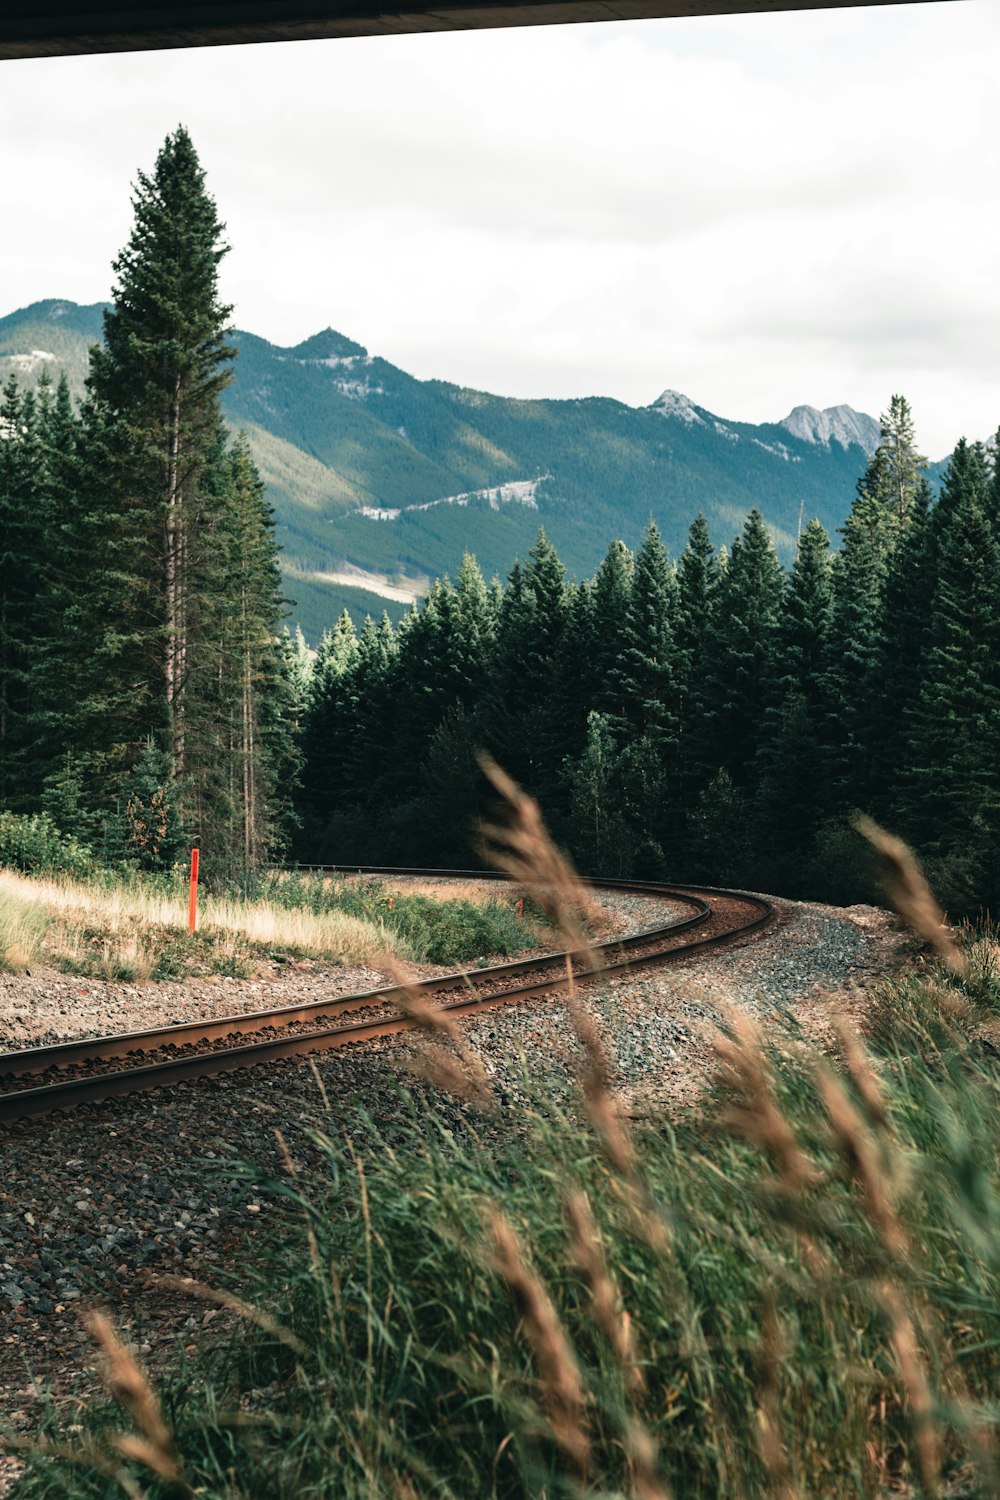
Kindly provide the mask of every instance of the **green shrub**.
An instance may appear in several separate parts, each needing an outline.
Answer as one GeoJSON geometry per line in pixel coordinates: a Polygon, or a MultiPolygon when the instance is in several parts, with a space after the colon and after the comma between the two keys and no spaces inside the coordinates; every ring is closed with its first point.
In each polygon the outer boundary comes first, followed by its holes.
{"type": "Polygon", "coordinates": [[[59,873],[84,877],[93,871],[93,856],[90,848],[73,837],[62,833],[48,813],[22,815],[0,810],[0,865],[15,869],[27,874],[44,874],[59,873]]]}
{"type": "Polygon", "coordinates": [[[425,895],[394,891],[380,878],[324,879],[298,872],[284,872],[243,887],[246,896],[264,896],[289,908],[302,907],[318,915],[337,910],[364,920],[375,920],[406,939],[416,959],[444,965],[462,965],[487,956],[502,957],[517,953],[534,943],[538,924],[545,919],[534,902],[522,902],[523,914],[518,911],[519,896],[498,896],[482,903],[465,900],[436,899],[425,895]]]}

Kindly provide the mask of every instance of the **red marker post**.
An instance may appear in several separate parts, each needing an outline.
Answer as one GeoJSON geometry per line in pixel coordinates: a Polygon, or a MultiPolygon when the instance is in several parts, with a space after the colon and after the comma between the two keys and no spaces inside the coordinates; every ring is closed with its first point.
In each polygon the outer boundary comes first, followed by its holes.
{"type": "Polygon", "coordinates": [[[200,850],[196,846],[191,852],[190,891],[189,906],[189,933],[194,934],[197,929],[197,909],[199,864],[200,850]]]}

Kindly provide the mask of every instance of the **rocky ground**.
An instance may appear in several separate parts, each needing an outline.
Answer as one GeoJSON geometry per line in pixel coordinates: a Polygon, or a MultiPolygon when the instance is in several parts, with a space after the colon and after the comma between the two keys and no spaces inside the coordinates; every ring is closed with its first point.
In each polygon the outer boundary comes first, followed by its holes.
{"type": "MultiPolygon", "coordinates": [[[[409,1037],[391,1037],[361,1046],[182,1085],[170,1094],[136,1095],[9,1127],[0,1145],[0,1411],[18,1428],[29,1430],[45,1393],[60,1405],[86,1397],[97,1381],[90,1345],[78,1319],[81,1306],[97,1300],[127,1327],[151,1367],[215,1332],[223,1316],[172,1293],[143,1291],[142,1272],[193,1275],[208,1281],[271,1213],[268,1195],[232,1174],[233,1163],[244,1162],[274,1176],[281,1171],[276,1128],[301,1161],[310,1156],[309,1127],[351,1135],[364,1108],[389,1130],[401,1106],[397,1083],[417,1044],[409,1037]]],[[[669,1111],[695,1099],[710,1069],[709,1035],[723,1008],[737,1006],[760,1018],[790,1010],[807,1034],[824,1041],[836,1010],[863,1011],[865,985],[884,971],[902,941],[894,919],[872,908],[839,909],[783,902],[781,922],[747,944],[582,991],[616,1061],[618,1088],[633,1114],[669,1111]]],[[[274,981],[127,986],[43,976],[0,983],[0,1039],[7,1047],[90,1029],[131,1029],[163,1020],[164,1010],[183,1016],[261,1008],[310,994],[366,988],[381,978],[364,969],[285,973],[274,981]]],[[[517,1107],[523,1057],[532,1072],[569,1055],[575,1043],[563,1004],[543,999],[489,1012],[464,1024],[470,1043],[479,1052],[504,1108],[517,1107]]],[[[641,897],[601,895],[612,925],[638,930],[662,921],[662,905],[641,897]]]]}

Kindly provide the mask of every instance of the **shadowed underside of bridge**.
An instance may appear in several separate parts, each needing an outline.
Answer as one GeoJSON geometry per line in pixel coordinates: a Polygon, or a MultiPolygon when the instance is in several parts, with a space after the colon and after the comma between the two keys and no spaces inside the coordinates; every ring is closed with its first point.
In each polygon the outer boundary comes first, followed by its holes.
{"type": "MultiPolygon", "coordinates": [[[[117,0],[0,0],[0,59],[261,42],[276,42],[367,35],[378,35],[545,24],[626,20],[732,13],[763,13],[794,9],[845,8],[858,0],[634,0],[476,0],[454,0],[438,6],[411,0],[381,6],[376,0],[186,0],[182,3],[148,6],[117,0]]],[[[897,0],[860,0],[869,4],[901,3],[897,0]]]]}

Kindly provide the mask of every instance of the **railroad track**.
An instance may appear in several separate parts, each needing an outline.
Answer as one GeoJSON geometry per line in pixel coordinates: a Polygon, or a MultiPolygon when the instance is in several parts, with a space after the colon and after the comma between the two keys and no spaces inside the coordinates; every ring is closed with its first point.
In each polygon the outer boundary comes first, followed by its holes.
{"type": "MultiPolygon", "coordinates": [[[[587,967],[583,958],[560,952],[415,982],[239,1015],[0,1053],[0,1120],[8,1121],[64,1110],[115,1095],[168,1087],[187,1080],[236,1070],[283,1057],[350,1046],[411,1028],[414,1023],[399,1006],[408,992],[432,1001],[457,1018],[566,989],[568,964],[579,983],[637,968],[678,961],[713,947],[744,939],[774,919],[774,908],[764,898],[741,892],[602,879],[585,882],[595,888],[658,897],[690,907],[689,914],[664,926],[593,945],[598,967],[587,967]]],[[[396,877],[443,877],[505,880],[500,874],[432,869],[308,866],[315,873],[357,873],[396,877]]]]}

